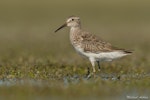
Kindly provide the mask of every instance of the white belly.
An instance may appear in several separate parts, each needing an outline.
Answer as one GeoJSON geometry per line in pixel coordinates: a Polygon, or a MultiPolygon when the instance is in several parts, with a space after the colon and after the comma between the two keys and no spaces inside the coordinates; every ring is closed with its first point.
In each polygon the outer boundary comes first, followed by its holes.
{"type": "Polygon", "coordinates": [[[115,59],[120,58],[127,55],[127,54],[124,53],[120,51],[107,52],[95,53],[88,52],[84,52],[82,48],[78,47],[74,47],[77,52],[81,55],[87,58],[93,58],[97,61],[111,61],[115,59]]]}

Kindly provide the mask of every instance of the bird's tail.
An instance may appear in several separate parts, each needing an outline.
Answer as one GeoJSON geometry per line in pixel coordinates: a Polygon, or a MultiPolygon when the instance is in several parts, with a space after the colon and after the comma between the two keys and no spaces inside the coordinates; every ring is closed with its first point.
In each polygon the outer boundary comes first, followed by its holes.
{"type": "Polygon", "coordinates": [[[124,53],[128,54],[132,54],[133,52],[133,50],[124,50],[124,53]]]}

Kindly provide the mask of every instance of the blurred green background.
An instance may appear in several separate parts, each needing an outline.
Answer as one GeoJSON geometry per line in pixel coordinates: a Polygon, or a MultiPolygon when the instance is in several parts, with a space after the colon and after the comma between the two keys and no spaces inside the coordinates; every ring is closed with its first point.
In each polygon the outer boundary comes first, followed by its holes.
{"type": "Polygon", "coordinates": [[[68,29],[63,30],[58,33],[54,33],[54,30],[64,23],[67,17],[73,15],[79,16],[81,18],[83,30],[84,29],[94,33],[92,34],[97,34],[106,40],[117,46],[124,47],[130,49],[134,49],[142,47],[140,46],[145,46],[149,47],[150,18],[149,8],[150,10],[150,2],[142,0],[121,0],[123,1],[115,0],[111,1],[101,0],[102,1],[92,0],[86,1],[82,0],[82,1],[78,0],[74,1],[66,0],[61,1],[55,0],[43,0],[45,1],[38,0],[34,1],[34,0],[27,1],[23,0],[5,0],[7,1],[0,0],[0,10],[1,14],[0,19],[0,44],[1,46],[0,51],[4,51],[12,49],[12,50],[16,51],[16,49],[21,49],[20,52],[31,52],[37,55],[41,54],[45,56],[43,53],[47,53],[51,57],[51,53],[55,55],[62,55],[67,49],[67,53],[72,53],[72,48],[70,48],[68,36],[68,29]],[[61,49],[61,51],[55,52],[61,49]]]}
{"type": "Polygon", "coordinates": [[[101,37],[105,40],[112,43],[114,45],[123,48],[134,50],[134,54],[131,56],[121,60],[117,62],[108,63],[102,63],[103,68],[103,72],[113,73],[120,74],[126,74],[131,73],[137,75],[149,74],[150,70],[150,52],[149,54],[150,46],[150,1],[146,0],[1,0],[0,3],[0,71],[0,78],[3,79],[20,78],[18,79],[31,78],[38,80],[48,80],[48,85],[44,86],[44,88],[41,88],[28,85],[9,87],[5,87],[1,86],[0,94],[2,99],[12,99],[8,97],[10,96],[17,100],[24,99],[39,100],[36,98],[43,99],[49,99],[51,96],[51,99],[64,99],[60,97],[62,96],[65,100],[69,94],[71,99],[75,97],[80,97],[77,99],[91,99],[95,100],[99,97],[109,98],[107,97],[112,96],[118,97],[117,92],[119,95],[119,100],[128,99],[124,96],[126,96],[126,92],[132,90],[131,95],[140,95],[136,91],[140,92],[141,96],[148,92],[142,92],[145,88],[149,89],[150,84],[149,76],[140,80],[136,77],[137,78],[128,78],[121,82],[104,81],[100,79],[97,81],[93,79],[94,83],[90,83],[82,82],[74,86],[74,85],[67,88],[61,84],[63,84],[62,80],[65,75],[69,74],[78,73],[79,75],[85,73],[86,71],[84,66],[91,66],[87,59],[86,61],[77,55],[73,49],[70,44],[69,37],[69,29],[67,28],[62,30],[57,33],[53,33],[59,26],[63,24],[68,16],[75,15],[80,17],[83,29],[87,30],[101,37]],[[112,95],[113,90],[117,91],[112,95]],[[42,92],[42,97],[37,97],[41,94],[42,92]],[[129,79],[132,83],[128,83],[129,79]],[[93,93],[89,93],[91,89],[93,93]],[[22,94],[21,91],[25,91],[22,94]],[[58,80],[54,77],[59,78],[58,80]],[[55,84],[53,89],[53,84],[55,84]],[[134,85],[136,87],[133,89],[134,85]],[[30,95],[33,93],[35,95],[30,95]],[[62,95],[59,97],[60,93],[62,95]],[[56,82],[52,83],[55,80],[56,82]]]}

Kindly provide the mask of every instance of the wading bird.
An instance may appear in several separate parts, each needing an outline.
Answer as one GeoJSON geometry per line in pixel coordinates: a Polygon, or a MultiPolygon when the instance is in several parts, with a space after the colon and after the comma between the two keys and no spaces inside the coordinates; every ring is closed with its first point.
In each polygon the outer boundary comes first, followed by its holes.
{"type": "Polygon", "coordinates": [[[75,16],[72,16],[68,18],[65,23],[56,30],[54,31],[56,32],[61,29],[67,26],[70,27],[70,40],[72,45],[77,52],[78,53],[81,55],[86,57],[87,58],[88,58],[92,65],[93,73],[97,72],[96,71],[95,69],[95,65],[96,61],[98,65],[98,69],[100,72],[100,62],[105,61],[112,61],[112,60],[120,58],[127,55],[129,55],[133,52],[127,50],[118,48],[113,46],[109,43],[105,41],[104,41],[100,38],[93,34],[92,34],[89,32],[82,30],[81,26],[81,22],[79,17],[75,16]]]}

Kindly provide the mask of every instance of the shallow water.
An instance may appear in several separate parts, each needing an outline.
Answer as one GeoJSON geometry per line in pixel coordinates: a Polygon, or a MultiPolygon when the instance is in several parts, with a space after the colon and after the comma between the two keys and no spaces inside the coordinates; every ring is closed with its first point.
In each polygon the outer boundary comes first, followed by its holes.
{"type": "MultiPolygon", "coordinates": [[[[68,76],[63,77],[63,80],[64,86],[68,86],[70,84],[76,84],[80,82],[82,79],[82,81],[91,82],[92,79],[101,78],[103,80],[113,80],[111,81],[119,80],[118,77],[118,76],[110,74],[105,74],[97,75],[93,76],[93,75],[87,77],[86,75],[84,76],[80,76],[76,74],[72,76],[66,75],[68,76]]],[[[23,85],[27,83],[31,85],[36,86],[42,87],[43,85],[47,85],[46,83],[48,82],[45,80],[27,79],[24,79],[10,78],[9,79],[5,78],[3,79],[1,79],[0,82],[0,86],[9,86],[7,87],[12,86],[18,84],[23,85]]]]}
{"type": "MultiPolygon", "coordinates": [[[[81,82],[81,81],[88,82],[92,82],[94,80],[99,79],[105,81],[109,80],[110,81],[120,81],[126,78],[131,78],[129,79],[133,78],[136,79],[134,78],[138,79],[148,77],[150,77],[150,73],[148,74],[127,74],[129,75],[125,74],[119,75],[115,74],[111,74],[101,73],[103,74],[98,74],[92,75],[86,76],[88,75],[81,76],[77,74],[75,74],[72,76],[70,76],[68,75],[62,78],[63,81],[62,81],[64,84],[64,86],[69,86],[71,84],[77,84],[81,82]]],[[[41,87],[45,85],[48,85],[48,80],[44,80],[32,79],[25,79],[9,78],[3,78],[5,79],[1,79],[0,82],[0,86],[9,86],[7,87],[11,86],[19,84],[19,85],[23,85],[27,83],[31,85],[32,86],[37,86],[41,87]]]]}
{"type": "MultiPolygon", "coordinates": [[[[9,90],[5,93],[10,93],[9,91],[10,89],[11,91],[12,87],[16,87],[12,89],[16,92],[14,94],[18,93],[18,97],[19,96],[21,91],[21,95],[29,95],[30,99],[35,100],[40,100],[44,99],[45,100],[49,100],[51,97],[51,100],[57,100],[59,99],[64,100],[68,99],[68,95],[70,95],[71,100],[77,100],[75,99],[82,100],[99,100],[99,97],[104,97],[103,100],[108,100],[111,98],[107,96],[106,95],[106,94],[113,97],[111,100],[126,100],[135,97],[138,99],[142,98],[149,98],[149,89],[148,91],[143,87],[140,87],[136,84],[140,84],[138,82],[134,83],[136,81],[133,79],[139,80],[137,79],[141,80],[147,77],[150,77],[150,74],[137,74],[139,75],[133,74],[121,74],[123,75],[111,74],[102,73],[100,74],[96,74],[95,76],[91,75],[92,76],[88,77],[85,75],[82,76],[77,74],[72,75],[67,75],[58,81],[57,78],[55,83],[54,80],[30,79],[8,78],[10,79],[6,78],[0,80],[0,88],[4,88],[9,90]],[[84,93],[84,92],[88,94],[89,95],[80,95],[84,93]],[[46,94],[40,95],[40,94],[44,92],[46,94]],[[89,92],[94,91],[94,94],[89,92]],[[95,88],[96,86],[95,90],[90,90],[95,88]],[[19,93],[15,91],[15,90],[19,91],[19,93]],[[75,93],[75,95],[73,91],[77,91],[75,93]],[[105,95],[102,95],[102,91],[105,95]],[[120,93],[118,94],[113,95],[115,94],[114,93],[120,93]],[[23,92],[22,91],[26,91],[25,93],[23,92]],[[34,95],[30,94],[34,93],[34,95]],[[136,85],[135,87],[133,86],[136,85]],[[144,92],[143,89],[143,88],[144,88],[144,92]],[[62,94],[64,95],[59,95],[62,94]],[[101,94],[100,96],[98,95],[101,94]]],[[[143,100],[149,100],[147,99],[140,99],[143,100]]],[[[2,97],[3,100],[6,97],[2,97]]],[[[142,82],[143,85],[143,81],[138,81],[142,82]]]]}

